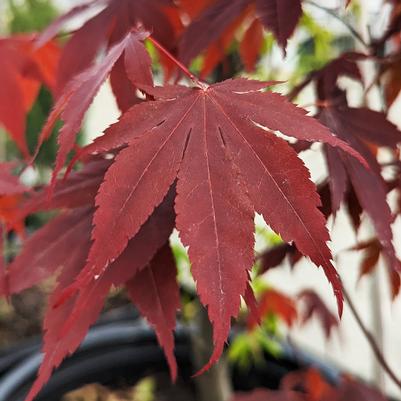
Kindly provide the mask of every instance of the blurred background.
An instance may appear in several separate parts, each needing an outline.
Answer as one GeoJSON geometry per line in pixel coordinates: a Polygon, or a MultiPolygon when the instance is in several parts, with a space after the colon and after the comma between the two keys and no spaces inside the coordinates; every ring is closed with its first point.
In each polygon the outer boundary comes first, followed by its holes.
{"type": "MultiPolygon", "coordinates": [[[[401,296],[392,301],[386,272],[381,262],[373,275],[359,279],[359,268],[362,256],[359,252],[349,250],[358,242],[369,237],[373,230],[367,220],[356,238],[346,214],[340,210],[334,222],[331,217],[328,222],[332,237],[331,246],[337,267],[345,284],[366,324],[375,335],[389,363],[397,373],[401,373],[401,296]]],[[[275,89],[286,94],[293,84],[312,70],[322,66],[344,50],[358,46],[343,23],[317,7],[305,1],[304,8],[306,14],[301,27],[290,41],[286,58],[266,33],[263,59],[258,64],[257,71],[251,75],[261,79],[275,79],[289,82],[275,89]]],[[[350,312],[347,305],[339,329],[327,340],[320,323],[313,320],[307,325],[281,329],[284,336],[299,347],[344,370],[355,374],[373,383],[389,394],[401,397],[396,387],[387,379],[350,312]]],[[[24,32],[40,31],[58,15],[81,2],[77,0],[1,0],[0,5],[0,31],[2,35],[24,32]]],[[[23,336],[28,336],[39,332],[41,314],[45,301],[40,292],[45,289],[31,291],[14,299],[11,306],[3,303],[0,312],[0,344],[7,344],[23,336]]],[[[287,263],[283,268],[270,270],[263,278],[267,284],[289,295],[295,295],[305,288],[314,288],[335,313],[335,300],[323,272],[303,258],[293,270],[287,263]]],[[[333,0],[319,1],[315,2],[333,10],[345,21],[354,26],[363,37],[374,37],[384,31],[388,21],[391,6],[379,0],[362,0],[353,2],[351,7],[345,11],[340,2],[333,0]]],[[[88,143],[118,118],[119,112],[107,82],[101,89],[87,115],[81,139],[82,144],[88,143]]],[[[27,136],[32,136],[33,143],[51,107],[51,95],[43,88],[28,118],[27,136]]],[[[345,78],[342,86],[346,89],[351,104],[358,105],[365,101],[376,110],[382,110],[380,90],[373,89],[365,99],[361,86],[345,78]]],[[[31,183],[47,179],[54,158],[55,142],[49,141],[41,155],[42,168],[25,172],[24,180],[31,183]]],[[[318,182],[326,176],[326,167],[318,145],[300,154],[311,171],[314,182],[318,182]]],[[[262,251],[276,240],[259,215],[256,219],[257,231],[257,251],[262,251]]],[[[0,131],[0,160],[11,160],[16,152],[4,133],[0,131]]],[[[401,98],[394,102],[389,111],[389,119],[401,128],[401,98]]],[[[374,67],[367,62],[362,62],[366,87],[373,83],[374,67]]],[[[401,222],[399,218],[394,224],[395,244],[401,257],[401,222]]],[[[313,100],[312,94],[305,91],[296,101],[313,112],[309,106],[313,100]]],[[[187,285],[192,286],[184,258],[181,277],[187,285]]],[[[177,233],[171,239],[179,254],[180,244],[177,233]]],[[[83,23],[78,19],[65,30],[71,30],[83,23]]],[[[380,157],[387,158],[385,152],[380,157]]]]}

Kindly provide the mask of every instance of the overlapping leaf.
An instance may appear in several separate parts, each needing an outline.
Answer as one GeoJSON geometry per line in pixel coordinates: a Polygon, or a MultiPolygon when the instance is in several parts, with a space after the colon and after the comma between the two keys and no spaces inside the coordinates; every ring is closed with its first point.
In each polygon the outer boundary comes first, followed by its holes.
{"type": "MultiPolygon", "coordinates": [[[[348,106],[345,94],[338,86],[337,81],[339,77],[344,75],[359,79],[361,78],[356,62],[362,56],[354,54],[349,54],[335,60],[321,70],[314,73],[306,82],[314,81],[317,88],[318,101],[328,104],[319,111],[318,117],[320,121],[331,129],[338,137],[347,142],[363,156],[369,165],[370,169],[363,168],[351,158],[344,154],[340,155],[335,149],[325,147],[326,155],[330,178],[329,183],[331,195],[331,204],[332,212],[335,213],[351,188],[357,199],[358,203],[366,212],[372,220],[378,236],[390,264],[396,270],[401,268],[397,259],[392,241],[393,237],[391,229],[392,215],[386,199],[387,193],[386,183],[381,175],[381,168],[371,150],[372,145],[377,146],[384,146],[394,150],[401,141],[401,133],[396,126],[387,120],[385,114],[363,107],[359,108],[353,108],[348,106]]],[[[354,208],[353,204],[348,208],[354,208]]]]}
{"type": "Polygon", "coordinates": [[[304,301],[305,307],[304,312],[302,318],[302,323],[304,324],[309,321],[312,317],[316,316],[320,321],[322,325],[325,332],[326,338],[329,339],[331,335],[334,328],[338,327],[339,322],[335,315],[331,312],[323,301],[317,293],[312,290],[303,290],[298,296],[300,300],[304,301]]]}
{"type": "Polygon", "coordinates": [[[104,59],[98,64],[93,65],[73,79],[65,88],[56,103],[40,136],[39,146],[48,138],[54,125],[59,117],[65,123],[60,131],[58,138],[59,148],[57,155],[56,163],[53,174],[53,181],[57,174],[63,166],[68,154],[74,147],[76,135],[78,134],[85,113],[89,107],[100,87],[109,75],[113,67],[120,57],[124,54],[124,61],[127,74],[131,82],[152,85],[151,66],[150,58],[141,41],[148,35],[143,32],[132,31],[128,34],[119,42],[112,47],[104,59]]]}
{"type": "MultiPolygon", "coordinates": [[[[181,59],[186,63],[188,63],[215,42],[225,35],[225,34],[236,21],[244,21],[250,11],[254,14],[253,17],[258,19],[268,31],[272,32],[281,47],[286,48],[287,41],[294,31],[302,14],[301,0],[216,0],[197,15],[182,35],[180,43],[180,51],[181,59]]],[[[256,33],[258,40],[260,40],[260,33],[256,33]]],[[[260,28],[256,26],[251,28],[256,30],[260,28]]],[[[251,30],[248,35],[253,38],[251,30]]],[[[233,34],[231,34],[229,39],[233,40],[233,34]]],[[[257,48],[257,42],[252,44],[257,48]]],[[[245,58],[249,64],[250,58],[245,58]]]]}
{"type": "MultiPolygon", "coordinates": [[[[49,378],[52,370],[60,364],[62,360],[79,346],[90,326],[97,319],[109,290],[112,285],[121,286],[134,279],[135,275],[148,266],[159,249],[163,247],[168,239],[174,226],[173,197],[175,188],[172,188],[165,201],[159,206],[133,239],[129,241],[124,251],[114,262],[99,280],[92,280],[91,285],[81,288],[80,292],[69,298],[60,305],[54,305],[65,289],[74,282],[84,265],[90,245],[90,229],[93,213],[90,208],[78,209],[58,217],[29,239],[23,251],[8,268],[8,280],[11,292],[19,291],[29,285],[33,284],[54,273],[60,265],[56,261],[63,260],[62,270],[58,280],[58,286],[50,298],[44,325],[45,333],[43,352],[44,358],[37,378],[26,400],[32,400],[49,378]],[[27,263],[26,258],[32,246],[42,250],[35,258],[32,271],[32,263],[27,263]],[[58,236],[57,229],[66,231],[58,236]],[[75,246],[76,252],[71,252],[71,245],[75,246]]],[[[154,310],[145,307],[148,301],[147,293],[135,292],[134,297],[143,315],[154,323],[161,344],[165,346],[167,352],[171,343],[171,331],[174,327],[173,315],[170,313],[168,329],[162,321],[155,319],[154,310]]],[[[156,270],[166,268],[165,259],[158,257],[150,264],[156,270]]],[[[170,291],[171,298],[165,306],[171,305],[176,310],[178,304],[177,295],[170,291]]],[[[173,367],[174,363],[170,352],[170,361],[173,367]]],[[[174,284],[170,279],[171,286],[167,288],[172,289],[174,284]]],[[[131,281],[128,287],[133,289],[131,281]]]]}
{"type": "Polygon", "coordinates": [[[141,314],[146,317],[150,324],[155,327],[156,332],[160,344],[164,349],[170,368],[171,375],[174,381],[177,376],[177,365],[174,354],[174,338],[173,333],[176,323],[176,313],[180,303],[179,294],[179,289],[176,277],[177,274],[175,262],[172,252],[168,243],[158,252],[151,263],[134,276],[126,285],[130,298],[141,314]]]}
{"type": "MultiPolygon", "coordinates": [[[[360,266],[359,281],[363,276],[371,274],[377,267],[381,256],[386,256],[383,253],[383,247],[380,242],[376,237],[372,239],[359,243],[350,250],[359,251],[364,251],[362,259],[360,266]]],[[[389,283],[391,291],[391,295],[394,300],[400,292],[401,283],[400,272],[393,269],[391,264],[386,263],[387,270],[389,283]]]]}
{"type": "MultiPolygon", "coordinates": [[[[295,303],[293,299],[282,293],[273,289],[269,289],[264,291],[258,303],[257,308],[256,316],[259,316],[263,318],[273,315],[278,317],[284,321],[287,325],[287,326],[291,327],[297,318],[297,311],[295,303]]],[[[248,320],[248,327],[253,328],[258,322],[252,314],[251,314],[248,320]]]]}
{"type": "MultiPolygon", "coordinates": [[[[89,67],[94,62],[95,57],[105,45],[109,49],[116,43],[123,39],[126,34],[133,28],[137,28],[139,24],[151,32],[154,37],[168,48],[172,48],[175,41],[175,22],[178,18],[173,15],[175,10],[173,2],[169,0],[95,0],[74,8],[54,21],[42,34],[38,41],[38,45],[41,46],[56,35],[68,21],[78,17],[83,17],[88,10],[96,10],[101,7],[100,11],[73,34],[63,51],[60,62],[60,68],[57,80],[59,94],[68,82],[74,77],[89,67]]],[[[119,85],[115,85],[112,79],[112,86],[118,98],[122,95],[119,85]]]]}
{"type": "Polygon", "coordinates": [[[0,39],[0,56],[1,64],[0,85],[1,89],[0,94],[0,125],[3,126],[12,138],[25,158],[29,159],[29,152],[25,137],[25,122],[26,114],[30,109],[38,93],[41,84],[45,84],[49,89],[54,90],[54,78],[57,68],[59,56],[59,49],[53,42],[49,42],[47,45],[40,49],[35,49],[33,45],[34,36],[19,36],[17,37],[0,39]]]}

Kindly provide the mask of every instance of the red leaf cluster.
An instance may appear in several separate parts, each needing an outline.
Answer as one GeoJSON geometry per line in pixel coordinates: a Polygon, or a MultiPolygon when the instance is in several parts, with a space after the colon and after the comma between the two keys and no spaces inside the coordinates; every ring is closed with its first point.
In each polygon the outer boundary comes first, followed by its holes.
{"type": "Polygon", "coordinates": [[[58,47],[54,42],[50,42],[45,46],[37,49],[34,44],[35,37],[31,35],[21,35],[8,38],[0,38],[0,56],[1,64],[0,85],[1,89],[0,94],[0,125],[4,127],[20,150],[22,154],[26,159],[30,158],[29,151],[25,140],[26,116],[37,96],[41,84],[46,85],[52,92],[55,88],[55,77],[58,66],[59,56],[60,51],[58,47]]]}
{"type": "MultiPolygon", "coordinates": [[[[262,257],[262,271],[279,264],[287,254],[292,255],[292,264],[305,255],[322,268],[333,288],[340,316],[343,304],[341,281],[331,261],[325,217],[336,212],[341,202],[347,201],[358,221],[361,209],[365,210],[374,222],[381,248],[392,268],[397,266],[390,225],[392,216],[385,198],[389,188],[383,177],[371,145],[395,148],[399,141],[399,131],[382,114],[363,108],[350,108],[336,80],[341,74],[361,79],[355,63],[362,56],[354,54],[345,55],[309,77],[305,83],[315,82],[320,102],[326,104],[315,119],[280,95],[269,90],[274,83],[240,78],[208,84],[193,76],[184,65],[205,50],[209,53],[202,71],[211,70],[219,62],[237,29],[245,20],[249,23],[239,50],[248,69],[253,69],[262,39],[262,25],[274,34],[281,47],[285,47],[301,16],[301,1],[209,0],[198,2],[159,0],[94,0],[75,8],[55,21],[36,41],[36,48],[26,37],[0,40],[0,55],[9,51],[3,79],[11,100],[0,97],[0,120],[8,129],[26,157],[23,120],[40,82],[56,90],[56,103],[40,135],[39,146],[48,138],[57,119],[64,121],[57,138],[59,145],[51,185],[27,192],[12,221],[46,209],[58,211],[57,216],[27,239],[20,253],[8,266],[1,287],[5,296],[19,292],[54,274],[58,280],[45,318],[44,359],[37,379],[28,397],[31,401],[64,357],[76,349],[101,310],[111,286],[125,286],[133,303],[154,328],[168,360],[173,378],[177,375],[173,333],[179,297],[174,261],[168,243],[173,229],[177,228],[188,251],[200,301],[206,308],[213,327],[214,350],[203,372],[219,359],[230,330],[231,318],[238,316],[242,295],[255,316],[277,312],[291,325],[296,316],[293,301],[271,290],[257,304],[249,284],[249,274],[254,262],[254,215],[259,212],[285,243],[262,257]],[[76,140],[86,112],[101,86],[109,78],[123,115],[91,144],[77,151],[76,140]],[[323,142],[331,179],[316,189],[308,171],[296,151],[313,142],[323,142]],[[166,68],[177,67],[192,80],[193,86],[173,85],[153,86],[152,60],[144,45],[147,39],[155,45],[166,68]],[[51,41],[67,21],[99,7],[98,12],[71,35],[57,64],[57,49],[51,41]],[[63,180],[57,178],[73,149],[75,153],[63,180]],[[299,140],[301,146],[292,146],[277,133],[299,140]],[[184,28],[179,17],[185,14],[191,23],[184,28]],[[80,169],[73,170],[78,160],[82,164],[80,169]]],[[[299,297],[307,304],[304,320],[317,313],[323,321],[327,336],[337,321],[314,293],[306,292],[299,297]]],[[[0,192],[7,196],[19,196],[27,190],[3,167],[0,173],[0,192]]]]}

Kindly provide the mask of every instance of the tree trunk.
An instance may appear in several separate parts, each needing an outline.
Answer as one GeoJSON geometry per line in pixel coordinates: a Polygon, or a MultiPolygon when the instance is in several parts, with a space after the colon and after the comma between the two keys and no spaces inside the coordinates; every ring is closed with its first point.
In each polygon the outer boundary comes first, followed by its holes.
{"type": "MultiPolygon", "coordinates": [[[[195,382],[198,396],[198,401],[229,401],[232,394],[232,390],[230,374],[227,363],[223,355],[218,362],[205,373],[195,378],[195,382]]],[[[196,371],[203,367],[208,361],[213,350],[212,329],[211,325],[209,321],[206,309],[197,300],[197,315],[195,319],[195,330],[192,331],[191,335],[193,363],[196,371]]]]}

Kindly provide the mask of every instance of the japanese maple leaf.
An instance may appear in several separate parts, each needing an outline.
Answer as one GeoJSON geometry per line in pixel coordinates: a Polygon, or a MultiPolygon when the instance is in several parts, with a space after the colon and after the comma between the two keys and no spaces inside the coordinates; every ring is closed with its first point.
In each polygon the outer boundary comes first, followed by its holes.
{"type": "MultiPolygon", "coordinates": [[[[351,248],[351,250],[360,251],[364,251],[360,266],[359,281],[362,277],[370,274],[377,268],[379,260],[383,253],[383,246],[377,238],[374,238],[369,240],[359,243],[355,246],[351,248]]],[[[396,298],[400,291],[401,283],[400,273],[392,268],[392,266],[387,263],[387,271],[391,292],[392,299],[396,298]]]]}
{"type": "MultiPolygon", "coordinates": [[[[167,48],[171,48],[175,41],[175,30],[174,23],[178,18],[172,18],[175,8],[172,0],[95,0],[74,8],[54,21],[42,34],[38,41],[39,47],[55,36],[68,20],[83,16],[88,10],[102,8],[95,16],[85,22],[81,28],[74,32],[64,48],[61,57],[57,83],[59,93],[72,78],[86,69],[92,64],[100,50],[105,46],[109,49],[116,43],[123,39],[128,32],[140,24],[146,29],[150,31],[155,38],[167,48]]],[[[123,69],[118,72],[112,74],[111,84],[120,106],[124,110],[134,98],[134,90],[129,91],[129,81],[123,69]],[[123,82],[126,87],[121,86],[123,82]]]]}
{"type": "MultiPolygon", "coordinates": [[[[355,61],[363,56],[352,53],[335,60],[319,71],[314,73],[306,82],[313,81],[316,85],[319,102],[327,104],[318,113],[319,120],[328,127],[341,139],[351,144],[368,162],[370,169],[360,168],[360,165],[346,155],[341,155],[334,149],[325,147],[326,156],[330,179],[329,184],[331,195],[331,204],[332,212],[335,213],[351,187],[356,196],[359,204],[372,220],[378,236],[389,262],[396,270],[401,268],[393,247],[391,225],[393,219],[386,199],[387,193],[386,183],[381,175],[381,168],[371,150],[372,146],[386,147],[394,150],[401,141],[401,133],[394,124],[388,121],[385,114],[363,107],[356,108],[348,106],[345,94],[337,85],[338,78],[342,76],[348,76],[358,80],[362,79],[355,61]]],[[[300,87],[305,87],[302,83],[300,87]]]]}
{"type": "Polygon", "coordinates": [[[236,316],[247,281],[247,273],[253,262],[254,226],[253,221],[255,211],[261,213],[269,224],[286,241],[294,241],[298,249],[324,270],[334,288],[340,313],[342,308],[341,285],[336,272],[330,261],[331,255],[326,243],[329,238],[324,218],[317,208],[320,202],[307,170],[288,143],[274,134],[272,130],[309,141],[322,141],[357,156],[347,144],[332,135],[329,131],[278,94],[261,91],[267,84],[263,82],[239,79],[225,81],[214,85],[191,88],[179,86],[171,86],[145,89],[157,100],[134,106],[102,136],[85,150],[95,152],[112,149],[128,144],[117,156],[106,174],[96,199],[97,209],[94,218],[93,243],[86,266],[75,283],[75,289],[106,273],[109,264],[115,260],[163,198],[173,182],[178,179],[175,206],[177,216],[176,225],[184,244],[188,245],[193,274],[202,303],[207,306],[210,319],[214,326],[215,350],[209,363],[216,361],[222,351],[229,330],[231,317],[236,316]]]}
{"type": "Polygon", "coordinates": [[[331,191],[333,211],[337,210],[345,195],[350,182],[360,204],[372,220],[378,236],[390,263],[396,271],[401,268],[397,259],[392,242],[393,235],[391,229],[393,218],[386,199],[387,195],[386,185],[381,175],[381,168],[366,143],[372,143],[393,148],[401,141],[401,133],[380,113],[365,109],[356,109],[345,107],[327,107],[319,114],[319,119],[329,127],[341,138],[349,142],[361,153],[371,166],[369,170],[360,168],[353,160],[344,155],[340,155],[331,149],[326,149],[326,155],[330,178],[329,182],[331,191]]]}
{"type": "Polygon", "coordinates": [[[33,213],[40,211],[56,209],[72,209],[84,206],[94,205],[95,196],[102,181],[107,168],[111,165],[112,160],[103,158],[102,155],[88,159],[80,170],[74,171],[66,178],[59,180],[55,183],[51,198],[48,195],[48,187],[41,188],[38,190],[28,192],[25,202],[20,206],[19,215],[24,218],[33,213]]]}
{"type": "MultiPolygon", "coordinates": [[[[245,15],[250,7],[253,7],[255,16],[263,25],[268,31],[272,32],[280,46],[285,49],[288,39],[293,33],[297,25],[302,14],[301,0],[217,0],[204,10],[195,18],[184,32],[181,38],[179,49],[181,58],[186,65],[195,57],[207,48],[211,44],[220,38],[224,33],[235,21],[245,15]]],[[[259,32],[256,37],[260,37],[259,32]]]]}
{"type": "MultiPolygon", "coordinates": [[[[283,320],[290,328],[297,319],[297,311],[294,300],[284,294],[276,290],[272,289],[267,289],[269,290],[264,291],[258,303],[257,308],[258,310],[256,314],[263,318],[272,315],[276,316],[283,320]]],[[[252,314],[251,314],[248,320],[248,326],[251,330],[259,322],[257,322],[252,314]]]]}
{"type": "Polygon", "coordinates": [[[144,32],[132,31],[126,35],[123,39],[112,47],[101,62],[90,67],[77,76],[65,87],[57,101],[40,135],[38,148],[51,134],[54,125],[59,117],[65,123],[59,132],[58,139],[59,149],[58,149],[55,167],[53,173],[53,184],[58,173],[63,166],[68,154],[74,147],[76,136],[80,129],[84,115],[91,104],[97,92],[108,76],[118,60],[122,57],[126,73],[131,81],[130,86],[137,82],[143,84],[150,85],[154,84],[151,72],[151,60],[142,42],[148,35],[144,32]]]}
{"type": "MultiPolygon", "coordinates": [[[[7,295],[19,292],[59,272],[58,285],[50,298],[48,310],[45,317],[44,358],[37,378],[28,396],[27,400],[32,400],[50,376],[53,369],[59,365],[64,358],[79,346],[91,324],[98,318],[111,285],[126,285],[142,315],[148,319],[155,329],[159,340],[167,355],[173,377],[176,371],[176,364],[173,354],[173,338],[172,334],[175,324],[175,313],[179,305],[178,288],[172,254],[168,246],[168,240],[174,226],[174,213],[173,209],[174,187],[172,187],[163,203],[154,211],[135,237],[130,240],[124,251],[110,266],[106,274],[58,307],[54,306],[55,302],[66,287],[73,283],[84,265],[91,243],[91,228],[93,216],[93,206],[79,207],[65,211],[32,235],[25,243],[22,251],[7,268],[7,276],[1,280],[2,293],[7,295]],[[163,306],[163,315],[149,303],[150,290],[153,290],[152,302],[159,297],[159,301],[163,306]],[[71,330],[63,331],[65,321],[73,315],[71,330]],[[134,291],[136,285],[146,285],[147,292],[134,291]],[[163,281],[163,286],[154,287],[151,281],[152,276],[158,282],[163,281]],[[77,252],[71,252],[72,246],[77,252]]],[[[72,198],[77,205],[77,193],[72,198]]],[[[86,203],[84,194],[82,203],[86,203]]]]}
{"type": "Polygon", "coordinates": [[[310,320],[314,316],[318,317],[324,329],[325,334],[327,339],[329,339],[334,328],[338,327],[339,322],[335,315],[331,312],[323,301],[320,297],[315,291],[311,290],[303,290],[297,297],[305,303],[305,307],[304,312],[302,318],[302,323],[304,324],[310,320]]]}
{"type": "Polygon", "coordinates": [[[0,125],[6,129],[25,158],[29,159],[29,152],[25,137],[25,122],[26,114],[30,109],[37,96],[41,84],[45,85],[52,90],[54,89],[54,77],[56,73],[59,56],[59,49],[53,42],[49,42],[47,45],[40,49],[35,49],[33,45],[34,36],[30,35],[22,35],[10,38],[0,38],[0,64],[1,68],[0,81],[0,125]]]}

